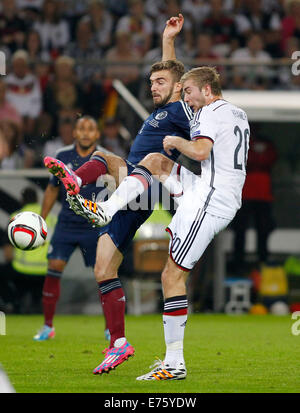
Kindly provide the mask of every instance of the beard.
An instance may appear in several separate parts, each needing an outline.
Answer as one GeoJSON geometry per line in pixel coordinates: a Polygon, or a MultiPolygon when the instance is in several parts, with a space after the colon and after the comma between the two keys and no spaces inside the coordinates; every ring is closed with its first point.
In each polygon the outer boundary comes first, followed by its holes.
{"type": "Polygon", "coordinates": [[[160,107],[165,106],[169,101],[172,96],[173,92],[173,90],[171,90],[168,95],[163,98],[162,99],[161,101],[156,103],[154,101],[154,105],[155,109],[159,108],[160,107]]]}

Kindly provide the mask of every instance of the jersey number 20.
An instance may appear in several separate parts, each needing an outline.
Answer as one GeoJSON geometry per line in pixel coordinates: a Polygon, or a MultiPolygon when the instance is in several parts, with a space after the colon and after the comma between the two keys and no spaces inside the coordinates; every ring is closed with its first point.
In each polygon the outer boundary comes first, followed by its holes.
{"type": "Polygon", "coordinates": [[[241,170],[245,170],[247,161],[247,157],[248,139],[249,139],[250,133],[249,129],[245,129],[243,133],[239,127],[240,126],[235,126],[234,130],[234,134],[238,137],[239,141],[234,153],[234,168],[237,169],[241,170]],[[241,163],[238,162],[239,154],[240,150],[242,150],[243,142],[244,140],[244,155],[241,163]]]}

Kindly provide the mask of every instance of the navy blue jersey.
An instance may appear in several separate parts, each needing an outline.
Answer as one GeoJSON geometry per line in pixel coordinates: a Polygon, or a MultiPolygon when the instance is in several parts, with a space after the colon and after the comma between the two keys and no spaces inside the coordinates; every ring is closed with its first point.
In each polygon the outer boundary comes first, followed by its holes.
{"type": "Polygon", "coordinates": [[[187,104],[180,100],[181,101],[172,102],[165,105],[154,110],[148,118],[146,119],[138,133],[131,147],[128,159],[132,164],[138,164],[147,154],[156,152],[161,153],[175,161],[179,155],[178,150],[173,150],[171,157],[163,150],[163,138],[167,135],[179,136],[188,140],[190,139],[190,127],[189,122],[193,117],[193,113],[187,104]]]}
{"type": "MultiPolygon", "coordinates": [[[[86,219],[77,215],[69,208],[69,204],[66,200],[66,191],[64,187],[61,183],[59,179],[52,175],[48,182],[54,186],[60,186],[60,192],[59,196],[62,203],[62,208],[59,214],[58,219],[58,223],[63,224],[79,226],[81,228],[88,228],[93,229],[93,227],[88,223],[86,219]]],[[[57,151],[55,157],[65,163],[70,169],[75,170],[82,166],[86,162],[89,160],[93,152],[86,157],[81,157],[77,152],[75,144],[73,144],[62,148],[57,151]]],[[[81,187],[80,194],[85,198],[92,199],[96,199],[98,193],[105,188],[94,183],[81,187]]],[[[100,150],[104,152],[108,152],[104,148],[97,146],[96,150],[100,150]]]]}

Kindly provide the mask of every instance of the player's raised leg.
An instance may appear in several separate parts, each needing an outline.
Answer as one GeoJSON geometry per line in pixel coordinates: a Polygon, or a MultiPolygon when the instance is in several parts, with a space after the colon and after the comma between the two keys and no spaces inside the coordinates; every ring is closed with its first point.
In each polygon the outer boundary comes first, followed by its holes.
{"type": "Polygon", "coordinates": [[[80,187],[97,181],[98,177],[107,174],[111,175],[115,180],[116,186],[117,187],[127,174],[127,167],[125,161],[118,156],[112,154],[108,154],[101,151],[96,151],[87,162],[75,171],[72,170],[60,160],[50,157],[44,157],[44,163],[51,173],[61,180],[66,190],[69,195],[77,195],[80,191],[80,187]]]}
{"type": "Polygon", "coordinates": [[[182,187],[176,175],[171,174],[174,168],[175,162],[163,155],[158,153],[153,153],[146,156],[135,168],[130,175],[124,178],[116,190],[106,202],[94,202],[85,199],[79,195],[67,198],[68,202],[75,213],[84,216],[93,224],[100,227],[108,224],[116,213],[123,208],[149,188],[153,181],[153,174],[155,170],[155,177],[161,181],[170,192],[172,194],[182,193],[182,187]]]}
{"type": "Polygon", "coordinates": [[[108,234],[104,234],[99,239],[97,249],[97,258],[94,271],[96,280],[99,288],[99,298],[101,302],[107,327],[110,333],[110,345],[108,349],[104,350],[105,358],[94,370],[94,374],[98,374],[107,373],[122,363],[134,354],[134,348],[128,342],[125,336],[125,306],[126,298],[118,275],[118,271],[123,259],[123,255],[117,248],[108,234]]]}
{"type": "Polygon", "coordinates": [[[137,380],[175,380],[184,379],[187,373],[186,370],[183,349],[184,333],[187,320],[188,305],[186,289],[186,280],[189,272],[178,267],[169,257],[162,274],[162,284],[164,296],[164,307],[163,318],[164,332],[166,347],[166,354],[163,361],[159,360],[153,365],[153,369],[149,372],[141,376],[137,377],[137,380]]]}

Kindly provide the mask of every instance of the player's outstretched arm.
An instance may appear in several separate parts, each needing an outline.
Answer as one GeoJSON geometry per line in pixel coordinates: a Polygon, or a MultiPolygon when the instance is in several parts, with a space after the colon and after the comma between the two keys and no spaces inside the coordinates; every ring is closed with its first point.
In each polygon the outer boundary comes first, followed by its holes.
{"type": "Polygon", "coordinates": [[[162,61],[171,60],[176,60],[176,55],[174,42],[176,37],[180,32],[183,26],[184,18],[182,14],[180,14],[176,17],[171,17],[167,22],[163,33],[162,46],[162,61]]]}

